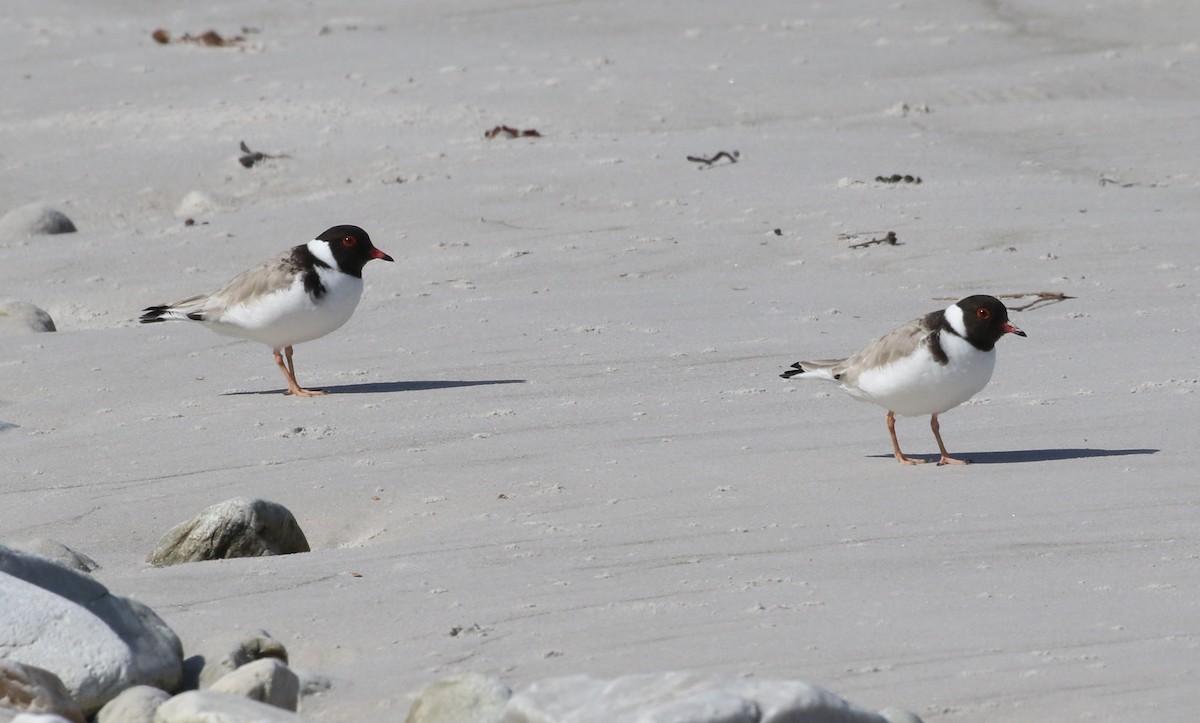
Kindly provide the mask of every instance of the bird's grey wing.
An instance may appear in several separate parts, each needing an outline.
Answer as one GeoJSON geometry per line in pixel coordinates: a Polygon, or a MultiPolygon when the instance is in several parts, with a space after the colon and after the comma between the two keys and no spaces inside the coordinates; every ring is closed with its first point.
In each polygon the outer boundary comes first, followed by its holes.
{"type": "Polygon", "coordinates": [[[884,367],[912,353],[925,343],[937,327],[935,320],[931,318],[934,313],[910,322],[891,331],[872,342],[845,360],[839,369],[831,370],[845,383],[853,385],[861,373],[868,369],[884,367]]]}
{"type": "Polygon", "coordinates": [[[803,361],[798,363],[808,372],[822,370],[829,370],[834,373],[838,373],[834,371],[848,359],[819,359],[815,360],[803,361]]]}
{"type": "Polygon", "coordinates": [[[195,311],[201,308],[203,301],[209,298],[205,295],[197,295],[180,300],[162,307],[165,310],[186,314],[191,311],[195,311]]]}
{"type": "Polygon", "coordinates": [[[290,286],[301,269],[294,248],[269,261],[263,263],[240,274],[219,290],[211,294],[192,296],[167,305],[146,308],[141,320],[145,322],[172,319],[188,319],[198,321],[218,321],[226,310],[252,299],[290,286]]]}
{"type": "Polygon", "coordinates": [[[221,289],[205,298],[203,311],[208,314],[216,314],[260,296],[264,296],[291,286],[299,269],[294,262],[291,250],[277,257],[250,269],[237,276],[221,289]]]}

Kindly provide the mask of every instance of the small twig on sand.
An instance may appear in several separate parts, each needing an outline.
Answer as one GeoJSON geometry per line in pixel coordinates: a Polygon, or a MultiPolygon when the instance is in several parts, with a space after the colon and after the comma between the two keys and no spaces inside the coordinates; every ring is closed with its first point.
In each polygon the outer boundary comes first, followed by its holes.
{"type": "Polygon", "coordinates": [[[1069,299],[1077,298],[1061,292],[1052,292],[1042,291],[1017,294],[1003,294],[998,298],[1009,299],[1018,299],[1029,296],[1034,296],[1035,298],[1029,302],[1020,306],[1011,306],[1007,308],[1012,311],[1025,311],[1040,306],[1055,303],[1069,299]]]}
{"type": "MultiPolygon", "coordinates": [[[[1027,297],[1035,297],[1029,302],[1019,306],[1008,306],[1008,311],[1023,311],[1066,300],[1077,298],[1061,292],[1040,291],[1034,292],[998,294],[996,298],[1005,299],[1021,299],[1027,297]]],[[[957,297],[935,297],[935,300],[957,300],[957,297]]]]}
{"type": "Polygon", "coordinates": [[[485,138],[491,139],[501,135],[511,138],[526,137],[541,137],[541,133],[535,129],[519,130],[510,126],[504,125],[499,125],[485,132],[485,138]]]}
{"type": "Polygon", "coordinates": [[[875,231],[862,231],[864,232],[840,233],[837,235],[838,240],[846,241],[856,239],[868,235],[872,235],[878,233],[885,233],[887,232],[875,231]]]}
{"type": "Polygon", "coordinates": [[[1143,186],[1153,188],[1164,187],[1167,184],[1154,182],[1144,184],[1136,182],[1125,182],[1103,175],[1099,178],[1099,185],[1102,187],[1109,185],[1115,185],[1121,188],[1129,188],[1137,186],[1143,186]]]}
{"type": "Polygon", "coordinates": [[[291,157],[287,154],[269,154],[251,151],[243,140],[240,144],[240,148],[245,155],[239,157],[239,163],[246,168],[250,168],[265,159],[286,158],[291,157]]]}
{"type": "Polygon", "coordinates": [[[736,163],[740,156],[739,151],[735,150],[731,152],[721,151],[709,158],[698,156],[687,156],[688,161],[700,163],[709,166],[722,159],[726,159],[731,163],[736,163]]]}
{"type": "MultiPolygon", "coordinates": [[[[229,47],[242,45],[245,39],[242,35],[226,38],[213,30],[209,30],[197,36],[186,34],[174,40],[166,29],[159,28],[152,32],[152,37],[158,44],[181,43],[189,43],[211,47],[229,47]]],[[[253,29],[243,28],[243,32],[251,31],[258,32],[253,29]]]]}
{"type": "Polygon", "coordinates": [[[889,230],[883,238],[873,238],[867,241],[852,244],[848,247],[851,249],[865,248],[874,245],[883,244],[895,246],[900,245],[897,239],[895,232],[889,230]]]}
{"type": "Polygon", "coordinates": [[[899,183],[901,182],[914,184],[918,184],[922,183],[922,179],[918,176],[914,176],[910,174],[900,175],[902,174],[895,174],[886,177],[881,175],[876,177],[874,181],[881,183],[899,183]]]}

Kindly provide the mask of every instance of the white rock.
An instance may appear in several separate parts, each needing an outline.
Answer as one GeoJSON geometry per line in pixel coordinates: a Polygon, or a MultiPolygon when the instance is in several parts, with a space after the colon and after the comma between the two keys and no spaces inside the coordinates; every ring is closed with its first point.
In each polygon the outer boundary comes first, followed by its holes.
{"type": "Polygon", "coordinates": [[[626,676],[608,681],[581,675],[553,678],[536,682],[510,699],[505,709],[503,723],[596,723],[621,720],[660,723],[677,723],[701,721],[708,723],[779,723],[802,720],[806,723],[921,723],[914,714],[889,708],[889,717],[858,707],[821,688],[797,681],[773,681],[679,672],[626,676]]]}
{"type": "Polygon", "coordinates": [[[889,723],[922,723],[922,721],[916,714],[906,710],[892,707],[888,707],[880,710],[880,715],[889,723]]]}
{"type": "Polygon", "coordinates": [[[175,212],[176,216],[181,217],[206,214],[230,208],[235,205],[230,198],[195,190],[186,194],[181,201],[175,212]]]}
{"type": "Polygon", "coordinates": [[[298,675],[300,682],[300,694],[302,699],[309,696],[319,695],[329,690],[333,687],[333,683],[330,678],[320,673],[309,670],[293,667],[292,670],[298,675]]]}
{"type": "Polygon", "coordinates": [[[406,723],[500,723],[506,705],[512,694],[508,686],[494,678],[474,673],[468,673],[438,680],[428,684],[418,692],[406,718],[406,723]]]}
{"type": "Polygon", "coordinates": [[[147,559],[148,563],[160,567],[188,562],[228,558],[289,554],[310,551],[309,544],[291,512],[281,505],[260,499],[237,497],[212,506],[204,510],[193,519],[175,526],[158,543],[147,559]]]}
{"type": "Polygon", "coordinates": [[[56,209],[37,203],[33,203],[13,209],[0,218],[0,237],[14,237],[38,235],[47,235],[76,232],[76,227],[66,215],[56,209]]]}
{"type": "Polygon", "coordinates": [[[204,665],[199,677],[199,687],[207,688],[220,679],[244,665],[261,659],[272,658],[287,664],[289,659],[286,647],[264,630],[258,630],[242,637],[225,653],[212,656],[206,655],[204,665]]]}
{"type": "Polygon", "coordinates": [[[209,689],[215,691],[227,693],[254,700],[291,711],[297,711],[300,685],[298,676],[283,663],[275,658],[263,658],[244,665],[216,681],[209,689]]]}
{"type": "Polygon", "coordinates": [[[43,558],[80,572],[89,573],[99,568],[98,564],[88,556],[78,552],[54,540],[44,537],[40,537],[10,545],[13,549],[43,558]]]}
{"type": "Polygon", "coordinates": [[[115,596],[92,578],[41,558],[0,546],[0,635],[0,658],[42,667],[58,675],[86,716],[90,715],[128,686],[144,684],[170,690],[178,684],[182,670],[182,647],[176,635],[152,610],[134,600],[115,596]]]}
{"type": "Polygon", "coordinates": [[[186,692],[174,697],[159,706],[155,714],[154,723],[295,723],[310,720],[298,714],[256,701],[212,690],[186,692]]]}
{"type": "Polygon", "coordinates": [[[56,327],[50,315],[40,308],[30,303],[16,300],[0,300],[0,335],[6,335],[51,332],[56,331],[56,327]]]}
{"type": "Polygon", "coordinates": [[[34,666],[0,658],[0,716],[7,711],[12,711],[14,717],[35,718],[44,714],[71,723],[84,723],[83,714],[72,698],[61,680],[50,671],[34,666]]]}
{"type": "MultiPolygon", "coordinates": [[[[861,714],[863,722],[884,723],[884,719],[878,714],[859,709],[838,696],[822,688],[799,681],[762,680],[751,678],[733,678],[720,684],[726,689],[756,701],[762,709],[762,721],[783,720],[796,711],[813,712],[833,711],[837,713],[828,719],[833,720],[845,710],[861,714]]],[[[847,721],[861,719],[846,717],[847,721]]]]}
{"type": "Polygon", "coordinates": [[[150,686],[138,685],[125,690],[102,707],[96,716],[95,723],[153,723],[157,708],[171,697],[166,691],[150,686]]]}
{"type": "Polygon", "coordinates": [[[701,721],[705,723],[759,723],[764,720],[758,705],[753,701],[729,692],[717,690],[696,692],[650,707],[641,712],[639,720],[657,723],[695,723],[701,721]]]}

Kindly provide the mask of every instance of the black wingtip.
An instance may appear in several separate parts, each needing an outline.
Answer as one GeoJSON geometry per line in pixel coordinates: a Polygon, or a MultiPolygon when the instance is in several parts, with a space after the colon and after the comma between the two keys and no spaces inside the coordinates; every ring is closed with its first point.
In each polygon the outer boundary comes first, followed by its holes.
{"type": "Polygon", "coordinates": [[[139,323],[152,323],[166,321],[162,317],[168,307],[166,306],[156,306],[145,308],[139,318],[139,323]]]}
{"type": "Polygon", "coordinates": [[[805,370],[798,364],[794,364],[792,369],[787,370],[780,375],[782,379],[789,379],[794,376],[800,374],[804,373],[805,370]]]}

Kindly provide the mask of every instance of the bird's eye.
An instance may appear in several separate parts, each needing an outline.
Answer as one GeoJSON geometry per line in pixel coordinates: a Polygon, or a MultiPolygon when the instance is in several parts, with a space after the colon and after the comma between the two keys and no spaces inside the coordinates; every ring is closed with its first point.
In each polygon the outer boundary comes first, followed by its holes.
{"type": "Polygon", "coordinates": [[[357,243],[357,238],[353,236],[345,236],[342,240],[342,244],[346,247],[354,247],[357,243]]]}
{"type": "Polygon", "coordinates": [[[991,314],[989,310],[985,308],[979,308],[977,311],[977,316],[982,320],[987,320],[990,318],[991,314]]]}

